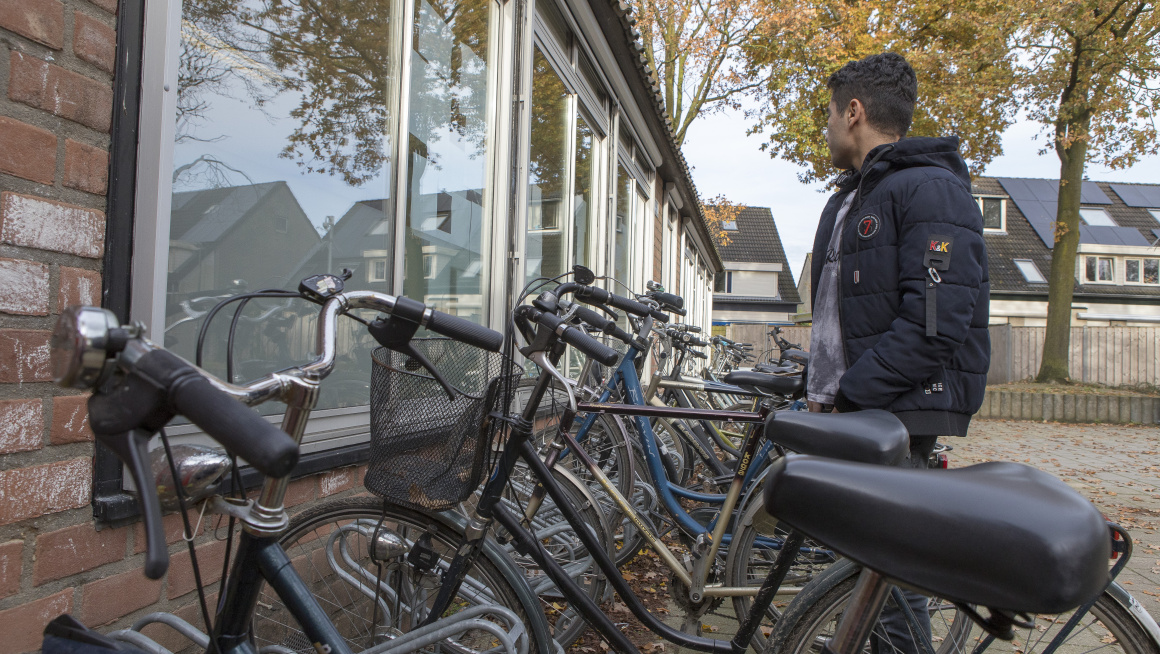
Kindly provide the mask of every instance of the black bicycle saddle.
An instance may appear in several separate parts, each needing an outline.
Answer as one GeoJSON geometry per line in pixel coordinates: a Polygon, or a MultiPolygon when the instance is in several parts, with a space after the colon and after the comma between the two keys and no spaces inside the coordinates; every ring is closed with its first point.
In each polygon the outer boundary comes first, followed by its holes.
{"type": "Polygon", "coordinates": [[[764,433],[771,441],[797,453],[879,465],[897,465],[905,459],[909,451],[909,435],[904,425],[891,413],[881,410],[866,410],[844,414],[785,411],[774,412],[766,419],[764,433]]]}
{"type": "Polygon", "coordinates": [[[795,395],[804,389],[804,382],[800,376],[788,377],[776,376],[749,371],[732,371],[725,376],[723,380],[726,383],[741,386],[748,386],[755,387],[763,391],[785,395],[795,395]]]}
{"type": "Polygon", "coordinates": [[[1109,583],[1110,534],[1104,518],[1090,502],[1056,478],[1028,466],[1003,461],[950,470],[915,470],[845,462],[817,457],[791,455],[773,463],[765,488],[765,508],[774,516],[833,549],[899,583],[952,600],[1013,612],[1055,614],[1074,608],[1097,596],[1109,583]]]}

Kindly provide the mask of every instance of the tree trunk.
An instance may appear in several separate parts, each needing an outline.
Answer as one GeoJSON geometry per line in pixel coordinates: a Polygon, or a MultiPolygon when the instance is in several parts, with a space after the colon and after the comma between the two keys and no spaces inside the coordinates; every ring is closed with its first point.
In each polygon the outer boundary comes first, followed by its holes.
{"type": "Polygon", "coordinates": [[[1049,282],[1047,322],[1041,367],[1035,381],[1043,383],[1068,381],[1069,376],[1069,364],[1071,307],[1076,280],[1075,265],[1079,239],[1079,213],[1090,120],[1081,120],[1069,125],[1067,132],[1071,137],[1069,146],[1057,148],[1061,163],[1055,236],[1049,282]]]}

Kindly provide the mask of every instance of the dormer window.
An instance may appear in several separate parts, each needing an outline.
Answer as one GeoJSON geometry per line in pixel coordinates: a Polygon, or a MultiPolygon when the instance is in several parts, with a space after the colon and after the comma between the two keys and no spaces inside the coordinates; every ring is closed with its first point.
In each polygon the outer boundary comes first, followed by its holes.
{"type": "Polygon", "coordinates": [[[976,196],[975,198],[978,203],[983,216],[984,232],[1000,233],[1005,232],[1006,222],[1006,199],[1001,197],[996,197],[976,196]]]}
{"type": "Polygon", "coordinates": [[[1102,283],[1109,284],[1114,283],[1115,279],[1114,274],[1114,258],[1108,257],[1086,256],[1084,264],[1084,278],[1086,283],[1102,283]]]}

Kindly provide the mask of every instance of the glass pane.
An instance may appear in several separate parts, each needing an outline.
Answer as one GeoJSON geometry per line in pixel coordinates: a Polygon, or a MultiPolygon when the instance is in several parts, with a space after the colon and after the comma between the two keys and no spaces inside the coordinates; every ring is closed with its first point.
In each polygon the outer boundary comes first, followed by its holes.
{"type": "Polygon", "coordinates": [[[581,55],[579,58],[579,64],[578,68],[582,76],[585,83],[594,94],[602,108],[606,98],[601,81],[593,66],[589,62],[588,58],[581,55]]]}
{"type": "Polygon", "coordinates": [[[552,0],[542,0],[536,3],[536,9],[540,17],[549,29],[554,39],[567,55],[571,44],[571,31],[559,9],[552,0]]]}
{"type": "Polygon", "coordinates": [[[994,198],[982,198],[982,205],[984,229],[1002,229],[1002,199],[994,198]]]}
{"type": "Polygon", "coordinates": [[[1100,208],[1080,208],[1080,215],[1084,223],[1091,226],[1117,226],[1104,209],[1100,208]]]}
{"type": "Polygon", "coordinates": [[[564,271],[566,264],[565,237],[566,187],[568,179],[568,97],[566,87],[537,48],[534,52],[528,198],[529,196],[528,229],[526,244],[526,276],[528,280],[540,277],[555,277],[564,271]]]}
{"type": "Polygon", "coordinates": [[[1113,281],[1113,274],[1112,259],[1108,258],[1099,258],[1099,281],[1113,281]]]}
{"type": "Polygon", "coordinates": [[[590,251],[591,247],[592,229],[595,224],[597,205],[594,194],[596,150],[597,138],[582,116],[578,116],[576,127],[576,150],[574,192],[573,254],[575,263],[590,267],[594,265],[590,251]]]}
{"type": "Polygon", "coordinates": [[[1143,278],[1144,283],[1149,284],[1160,284],[1160,259],[1145,259],[1143,262],[1144,271],[1143,278]]]}
{"type": "Polygon", "coordinates": [[[484,321],[483,288],[483,236],[489,215],[485,208],[487,192],[487,114],[490,70],[489,33],[492,17],[490,0],[418,0],[414,19],[409,106],[409,126],[405,248],[404,293],[441,310],[478,322],[484,321]]]}
{"type": "Polygon", "coordinates": [[[1086,257],[1084,260],[1084,279],[1090,282],[1096,281],[1096,257],[1086,257]]]}
{"type": "Polygon", "coordinates": [[[1141,282],[1140,273],[1140,261],[1130,259],[1125,261],[1125,280],[1128,282],[1141,282]]]}
{"type": "MultiPolygon", "coordinates": [[[[164,344],[193,361],[199,330],[208,310],[226,295],[269,288],[296,289],[301,278],[346,267],[355,272],[347,288],[390,291],[393,214],[391,210],[392,147],[397,89],[394,3],[390,0],[320,5],[299,0],[219,2],[215,0],[187,0],[183,3],[173,167],[164,344]]],[[[248,380],[313,358],[316,305],[283,299],[257,299],[246,304],[237,322],[230,373],[234,381],[248,380]]],[[[320,408],[366,405],[372,341],[360,325],[348,320],[339,336],[339,365],[324,385],[320,408]]],[[[201,363],[211,371],[226,378],[228,330],[233,309],[218,315],[208,333],[201,363]]],[[[265,410],[281,412],[273,402],[265,410]]]]}
{"type": "Polygon", "coordinates": [[[631,288],[629,274],[631,262],[630,241],[631,231],[634,227],[634,220],[633,211],[636,195],[634,188],[634,179],[621,163],[617,167],[616,209],[613,260],[613,277],[617,280],[631,288]]]}

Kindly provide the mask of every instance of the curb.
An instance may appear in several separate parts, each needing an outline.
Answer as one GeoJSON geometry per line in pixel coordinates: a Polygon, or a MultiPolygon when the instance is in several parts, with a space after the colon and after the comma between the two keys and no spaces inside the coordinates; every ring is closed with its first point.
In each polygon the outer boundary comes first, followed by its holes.
{"type": "Polygon", "coordinates": [[[1108,395],[1082,395],[986,390],[981,408],[975,415],[979,418],[986,418],[1080,423],[1137,424],[1153,425],[1160,424],[1160,398],[1148,396],[1108,395]]]}

